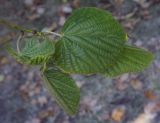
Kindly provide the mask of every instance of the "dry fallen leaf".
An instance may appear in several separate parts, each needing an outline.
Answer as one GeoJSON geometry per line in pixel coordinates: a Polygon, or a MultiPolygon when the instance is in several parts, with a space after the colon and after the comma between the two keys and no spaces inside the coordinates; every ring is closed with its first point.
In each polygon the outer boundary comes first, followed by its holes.
{"type": "Polygon", "coordinates": [[[146,105],[144,109],[144,113],[142,113],[133,121],[128,123],[152,123],[152,120],[156,117],[156,113],[153,113],[152,111],[155,106],[155,104],[154,103],[150,103],[146,105]]]}
{"type": "Polygon", "coordinates": [[[38,114],[41,119],[45,119],[46,118],[54,115],[53,111],[49,110],[46,110],[39,112],[39,114],[38,114]]]}
{"type": "Polygon", "coordinates": [[[151,3],[146,0],[134,0],[135,2],[139,4],[142,8],[148,8],[149,7],[151,3]]]}
{"type": "Polygon", "coordinates": [[[144,114],[140,114],[138,117],[138,118],[131,122],[129,123],[152,123],[151,120],[152,122],[152,118],[150,118],[150,115],[152,114],[148,114],[142,113],[144,114]]]}
{"type": "Polygon", "coordinates": [[[135,28],[135,25],[141,20],[138,18],[134,19],[136,18],[129,18],[131,19],[127,19],[122,22],[123,26],[127,29],[131,30],[135,28]]]}
{"type": "Polygon", "coordinates": [[[72,6],[75,8],[79,8],[80,6],[80,0],[75,0],[72,2],[72,6]]]}
{"type": "Polygon", "coordinates": [[[7,58],[6,57],[2,57],[4,58],[0,59],[1,60],[0,63],[2,65],[8,64],[9,62],[7,58]]]}
{"type": "Polygon", "coordinates": [[[156,100],[158,98],[153,90],[148,90],[144,92],[145,97],[150,100],[156,100]]]}
{"type": "Polygon", "coordinates": [[[114,109],[112,113],[111,117],[114,121],[118,122],[122,121],[123,118],[125,113],[125,107],[121,107],[114,109]]]}
{"type": "Polygon", "coordinates": [[[125,0],[110,0],[110,3],[115,6],[118,7],[119,7],[123,4],[125,0]]]}

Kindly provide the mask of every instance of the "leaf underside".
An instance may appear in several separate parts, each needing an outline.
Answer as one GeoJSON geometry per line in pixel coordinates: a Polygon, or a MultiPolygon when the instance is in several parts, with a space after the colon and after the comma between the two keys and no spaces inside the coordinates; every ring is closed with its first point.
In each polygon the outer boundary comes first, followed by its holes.
{"type": "Polygon", "coordinates": [[[53,95],[60,106],[63,107],[66,112],[70,115],[72,115],[76,113],[78,108],[80,95],[80,91],[78,87],[76,85],[74,81],[69,75],[64,73],[57,68],[53,67],[44,71],[43,76],[46,81],[45,82],[46,87],[47,87],[51,94],[52,95],[53,95]]]}
{"type": "Polygon", "coordinates": [[[89,8],[82,8],[74,11],[73,13],[65,23],[61,33],[62,33],[63,37],[59,39],[59,40],[56,45],[56,50],[54,55],[56,64],[64,70],[65,72],[70,73],[87,74],[96,73],[102,71],[104,71],[107,67],[111,66],[113,61],[118,57],[123,48],[126,39],[126,35],[123,29],[119,23],[113,18],[111,14],[102,10],[95,8],[87,7],[89,8]]]}
{"type": "Polygon", "coordinates": [[[139,72],[148,66],[151,62],[153,58],[153,55],[149,52],[142,49],[131,46],[128,46],[126,45],[123,52],[121,54],[119,58],[120,59],[117,59],[116,63],[111,67],[106,69],[105,73],[107,74],[105,75],[112,77],[117,76],[124,73],[135,72],[139,72]]]}

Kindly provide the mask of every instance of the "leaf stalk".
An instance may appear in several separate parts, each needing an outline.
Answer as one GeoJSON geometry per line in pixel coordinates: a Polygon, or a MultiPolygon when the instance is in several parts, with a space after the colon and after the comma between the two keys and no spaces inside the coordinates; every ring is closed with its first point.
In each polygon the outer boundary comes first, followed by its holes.
{"type": "Polygon", "coordinates": [[[48,34],[52,34],[59,37],[62,37],[62,35],[58,33],[46,31],[46,32],[37,31],[37,30],[28,29],[23,27],[10,22],[2,19],[0,19],[0,25],[3,25],[8,27],[8,28],[17,30],[23,32],[30,33],[37,36],[42,36],[48,34]]]}

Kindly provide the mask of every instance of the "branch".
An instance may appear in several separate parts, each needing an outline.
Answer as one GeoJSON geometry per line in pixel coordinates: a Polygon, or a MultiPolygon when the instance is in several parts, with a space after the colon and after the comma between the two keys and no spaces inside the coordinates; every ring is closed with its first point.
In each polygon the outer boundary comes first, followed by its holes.
{"type": "Polygon", "coordinates": [[[52,34],[57,36],[62,37],[62,35],[54,32],[48,32],[50,31],[44,32],[42,32],[38,31],[25,28],[21,26],[17,25],[5,20],[1,19],[0,20],[0,25],[3,25],[9,27],[7,28],[13,29],[24,32],[28,33],[32,33],[33,35],[42,36],[48,34],[52,34]]]}

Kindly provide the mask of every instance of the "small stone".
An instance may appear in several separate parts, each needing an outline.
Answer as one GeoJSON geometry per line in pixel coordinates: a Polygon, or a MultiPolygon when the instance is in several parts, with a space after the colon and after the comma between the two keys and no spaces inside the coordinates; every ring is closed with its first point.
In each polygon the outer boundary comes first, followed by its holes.
{"type": "Polygon", "coordinates": [[[41,119],[45,119],[46,118],[54,115],[53,111],[51,110],[46,110],[39,112],[39,114],[38,114],[41,119]]]}
{"type": "Polygon", "coordinates": [[[5,57],[1,58],[0,64],[1,63],[3,65],[7,64],[8,63],[8,59],[5,57]]]}
{"type": "Polygon", "coordinates": [[[38,8],[37,9],[37,14],[42,15],[44,14],[45,10],[44,8],[40,7],[38,8]]]}
{"type": "Polygon", "coordinates": [[[141,46],[143,45],[142,41],[138,41],[140,40],[136,41],[135,45],[140,47],[141,46]]]}
{"type": "Polygon", "coordinates": [[[36,87],[34,90],[35,94],[40,94],[41,90],[41,87],[36,87]]]}
{"type": "Polygon", "coordinates": [[[37,118],[33,118],[30,123],[41,123],[41,120],[37,118]]]}
{"type": "Polygon", "coordinates": [[[35,94],[35,92],[33,91],[29,91],[28,93],[30,97],[33,97],[35,94]]]}
{"type": "Polygon", "coordinates": [[[4,79],[5,78],[4,75],[0,75],[0,81],[1,83],[4,79]]]}
{"type": "Polygon", "coordinates": [[[105,121],[109,120],[110,117],[108,112],[106,112],[104,113],[99,116],[98,117],[99,120],[101,121],[105,121]]]}
{"type": "Polygon", "coordinates": [[[25,84],[20,86],[20,91],[26,91],[27,89],[27,85],[25,84]]]}
{"type": "Polygon", "coordinates": [[[151,103],[147,104],[144,108],[144,112],[140,114],[137,118],[134,118],[136,119],[130,122],[131,123],[154,123],[152,122],[155,117],[156,117],[156,113],[152,112],[152,111],[155,107],[156,105],[154,103],[151,103]]]}
{"type": "Polygon", "coordinates": [[[34,76],[34,72],[32,71],[31,70],[28,74],[28,80],[32,80],[34,76]]]}
{"type": "Polygon", "coordinates": [[[120,81],[126,81],[128,79],[129,75],[130,74],[124,74],[120,77],[120,81]]]}
{"type": "Polygon", "coordinates": [[[70,123],[68,120],[66,121],[61,122],[63,123],[70,123]]]}
{"type": "Polygon", "coordinates": [[[85,81],[76,81],[78,87],[81,88],[85,83],[85,81]]]}
{"type": "Polygon", "coordinates": [[[42,106],[47,103],[47,98],[44,96],[42,96],[38,98],[38,103],[42,106]]]}
{"type": "Polygon", "coordinates": [[[66,20],[67,19],[63,16],[61,16],[59,21],[59,25],[62,26],[63,26],[66,20]]]}
{"type": "Polygon", "coordinates": [[[32,6],[34,1],[32,0],[25,0],[24,3],[26,6],[32,6]]]}
{"type": "Polygon", "coordinates": [[[131,80],[131,86],[136,90],[142,90],[143,85],[141,81],[137,80],[131,80]]]}
{"type": "Polygon", "coordinates": [[[34,105],[38,104],[37,103],[37,101],[38,100],[35,99],[31,100],[31,104],[34,105]]]}
{"type": "Polygon", "coordinates": [[[125,74],[121,76],[116,82],[116,87],[117,89],[123,91],[121,90],[125,90],[128,86],[127,80],[128,80],[129,75],[127,74],[125,74]]]}
{"type": "Polygon", "coordinates": [[[72,12],[72,8],[69,6],[63,6],[62,9],[63,12],[68,14],[72,12]]]}
{"type": "Polygon", "coordinates": [[[29,90],[34,90],[36,86],[36,83],[30,83],[29,88],[29,90]]]}

